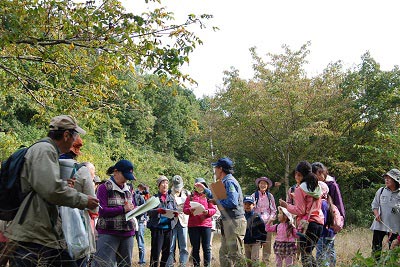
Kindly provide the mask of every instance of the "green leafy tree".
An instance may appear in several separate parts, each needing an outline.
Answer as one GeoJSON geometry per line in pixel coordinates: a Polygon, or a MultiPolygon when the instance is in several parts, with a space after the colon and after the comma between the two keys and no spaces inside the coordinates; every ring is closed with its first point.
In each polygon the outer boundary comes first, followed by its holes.
{"type": "MultiPolygon", "coordinates": [[[[191,79],[180,71],[180,66],[189,60],[189,55],[197,45],[203,42],[186,29],[188,25],[197,23],[203,25],[199,18],[194,15],[189,15],[188,20],[180,24],[173,24],[173,15],[162,7],[140,14],[127,13],[118,0],[96,1],[88,1],[84,4],[72,1],[56,0],[36,1],[32,0],[16,1],[6,0],[0,2],[0,48],[0,82],[7,92],[2,92],[2,100],[8,96],[26,94],[33,100],[29,103],[38,115],[48,112],[55,113],[70,111],[88,113],[94,110],[110,109],[110,103],[119,104],[115,100],[121,85],[116,73],[128,67],[133,72],[140,71],[153,72],[165,80],[174,79],[178,81],[191,79]]],[[[211,17],[203,14],[204,19],[211,17]]],[[[132,97],[125,102],[132,101],[132,97]]]]}
{"type": "Polygon", "coordinates": [[[238,159],[240,168],[250,176],[249,180],[253,181],[257,176],[265,175],[275,180],[280,180],[285,183],[287,189],[289,185],[289,175],[292,169],[299,160],[308,159],[313,155],[315,150],[314,145],[321,139],[336,135],[329,128],[328,117],[337,109],[336,105],[327,106],[328,103],[334,103],[341,96],[338,84],[340,80],[340,64],[331,64],[320,77],[308,78],[305,73],[304,67],[309,50],[307,43],[297,51],[290,50],[287,46],[283,46],[284,54],[268,54],[270,61],[266,63],[256,53],[255,49],[251,49],[254,61],[255,77],[249,81],[245,81],[239,78],[236,70],[226,73],[225,83],[226,87],[215,97],[216,111],[222,113],[217,119],[213,137],[222,154],[231,154],[238,159]]]}

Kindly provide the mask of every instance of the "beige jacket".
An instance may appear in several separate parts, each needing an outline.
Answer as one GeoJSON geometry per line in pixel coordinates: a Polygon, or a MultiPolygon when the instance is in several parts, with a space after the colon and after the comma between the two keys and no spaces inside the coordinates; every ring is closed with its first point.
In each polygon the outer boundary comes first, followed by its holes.
{"type": "MultiPolygon", "coordinates": [[[[179,193],[175,192],[175,194],[173,193],[175,202],[177,207],[177,210],[179,214],[177,218],[176,216],[172,222],[172,228],[176,227],[175,226],[178,222],[179,221],[182,227],[187,227],[188,225],[189,215],[184,214],[183,209],[186,198],[190,196],[190,192],[185,189],[181,189],[181,191],[179,193]]],[[[172,192],[174,192],[174,188],[172,188],[172,192]]]]}
{"type": "Polygon", "coordinates": [[[83,209],[87,206],[88,198],[85,194],[81,193],[67,186],[65,182],[60,179],[59,155],[59,151],[55,143],[49,138],[44,138],[51,143],[43,142],[35,144],[28,150],[25,156],[25,162],[21,174],[21,184],[23,192],[36,191],[30,204],[27,208],[27,212],[24,220],[22,224],[18,223],[27,201],[29,197],[26,197],[13,221],[6,231],[6,236],[11,239],[16,241],[31,242],[43,245],[48,247],[60,249],[61,244],[54,228],[58,217],[58,210],[57,205],[83,209]]]}
{"type": "MultiPolygon", "coordinates": [[[[78,191],[86,195],[90,195],[96,197],[94,185],[88,168],[84,166],[79,169],[75,175],[76,180],[74,184],[74,188],[78,191]]],[[[88,250],[84,252],[84,256],[96,252],[96,244],[94,230],[91,226],[91,219],[89,213],[90,212],[86,209],[81,212],[82,218],[83,216],[85,226],[88,233],[89,241],[89,246],[88,250]]],[[[96,210],[92,210],[92,212],[97,213],[98,211],[98,207],[96,210]]],[[[71,161],[75,163],[75,160],[71,159],[71,161]]]]}

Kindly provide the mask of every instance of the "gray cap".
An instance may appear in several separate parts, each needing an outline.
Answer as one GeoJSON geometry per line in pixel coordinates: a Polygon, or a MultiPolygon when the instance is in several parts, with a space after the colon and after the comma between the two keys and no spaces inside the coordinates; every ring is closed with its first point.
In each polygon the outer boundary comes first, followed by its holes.
{"type": "Polygon", "coordinates": [[[176,190],[180,190],[182,189],[184,185],[182,177],[178,175],[175,175],[172,179],[173,184],[173,188],[176,190]]]}
{"type": "Polygon", "coordinates": [[[83,135],[87,132],[80,127],[79,127],[76,120],[72,116],[68,115],[61,115],[55,117],[51,119],[50,124],[50,130],[55,130],[53,131],[60,130],[73,130],[83,135]]]}
{"type": "Polygon", "coordinates": [[[161,183],[161,182],[166,181],[168,181],[168,178],[165,176],[160,176],[157,180],[157,186],[159,187],[161,183]]]}
{"type": "Polygon", "coordinates": [[[206,179],[199,177],[201,178],[196,178],[195,180],[195,184],[198,183],[202,183],[207,189],[208,187],[208,186],[205,180],[206,179]]]}
{"type": "Polygon", "coordinates": [[[397,169],[392,169],[385,174],[382,176],[388,176],[395,180],[396,182],[400,183],[400,171],[397,169]]]}

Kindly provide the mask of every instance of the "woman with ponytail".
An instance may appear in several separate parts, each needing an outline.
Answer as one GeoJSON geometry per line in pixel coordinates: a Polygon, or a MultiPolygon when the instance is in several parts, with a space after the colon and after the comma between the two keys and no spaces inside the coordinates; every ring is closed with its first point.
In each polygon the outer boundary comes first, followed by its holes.
{"type": "Polygon", "coordinates": [[[310,163],[306,161],[300,161],[295,169],[295,176],[301,181],[300,186],[295,189],[294,196],[294,205],[289,204],[281,199],[279,201],[281,206],[286,208],[291,213],[297,216],[297,225],[301,225],[301,221],[306,221],[308,225],[303,234],[299,234],[300,240],[301,261],[303,266],[317,266],[317,262],[312,253],[313,250],[323,230],[324,218],[321,208],[322,198],[321,200],[322,191],[319,185],[317,176],[312,172],[312,168],[310,163]]]}

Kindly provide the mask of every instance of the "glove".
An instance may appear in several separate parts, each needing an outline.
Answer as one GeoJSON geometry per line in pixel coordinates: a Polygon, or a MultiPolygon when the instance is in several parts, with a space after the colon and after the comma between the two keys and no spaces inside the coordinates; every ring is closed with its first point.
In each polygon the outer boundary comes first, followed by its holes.
{"type": "Polygon", "coordinates": [[[158,214],[165,214],[166,212],[166,210],[162,208],[158,208],[157,210],[158,214]]]}
{"type": "Polygon", "coordinates": [[[174,217],[178,217],[179,213],[178,212],[174,212],[174,217]]]}

